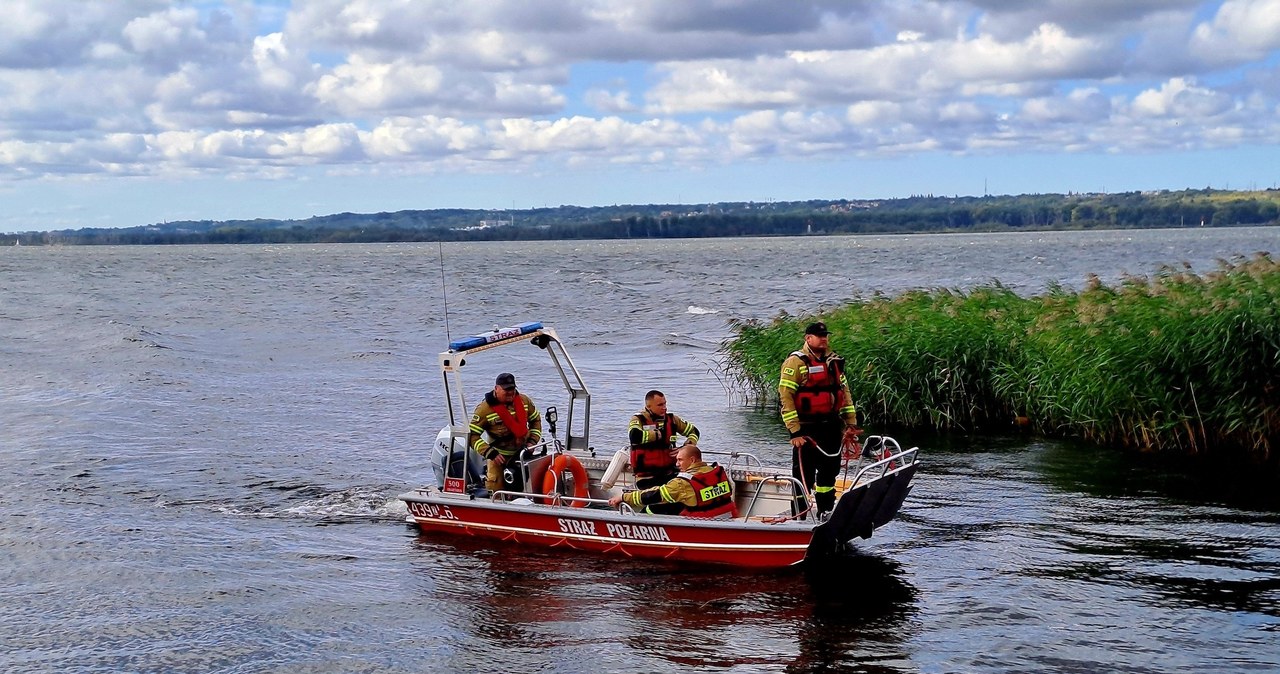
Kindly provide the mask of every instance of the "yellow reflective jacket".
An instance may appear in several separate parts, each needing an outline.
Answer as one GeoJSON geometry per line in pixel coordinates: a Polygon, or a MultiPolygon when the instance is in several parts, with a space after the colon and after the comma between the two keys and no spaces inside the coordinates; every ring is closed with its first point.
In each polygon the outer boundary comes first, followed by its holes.
{"type": "MultiPolygon", "coordinates": [[[[485,398],[476,408],[471,418],[467,445],[484,457],[492,459],[492,454],[499,453],[505,456],[514,456],[522,447],[517,446],[514,434],[505,424],[494,408],[498,403],[491,392],[485,398]]],[[[525,410],[529,432],[526,443],[530,445],[541,440],[541,417],[532,400],[522,392],[518,397],[525,410]]],[[[506,406],[512,415],[516,415],[515,404],[506,406]]]]}
{"type": "MultiPolygon", "coordinates": [[[[825,358],[818,358],[806,344],[800,351],[792,353],[783,363],[778,388],[782,419],[792,438],[801,436],[801,412],[797,408],[797,394],[805,390],[811,368],[832,368],[839,358],[834,352],[828,351],[825,358]],[[801,354],[808,358],[811,365],[806,363],[801,354]]],[[[847,426],[856,426],[856,411],[844,372],[840,370],[838,399],[829,420],[842,419],[847,426]]]]}

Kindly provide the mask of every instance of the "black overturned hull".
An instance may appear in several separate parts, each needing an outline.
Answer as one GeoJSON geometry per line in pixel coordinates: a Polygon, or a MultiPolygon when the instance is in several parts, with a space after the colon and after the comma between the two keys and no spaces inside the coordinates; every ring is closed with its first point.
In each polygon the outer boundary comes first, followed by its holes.
{"type": "Polygon", "coordinates": [[[918,463],[912,462],[876,480],[845,492],[841,497],[828,520],[815,528],[805,556],[806,561],[837,555],[854,538],[866,539],[870,537],[876,529],[890,522],[897,514],[910,492],[912,480],[918,468],[918,463]]]}

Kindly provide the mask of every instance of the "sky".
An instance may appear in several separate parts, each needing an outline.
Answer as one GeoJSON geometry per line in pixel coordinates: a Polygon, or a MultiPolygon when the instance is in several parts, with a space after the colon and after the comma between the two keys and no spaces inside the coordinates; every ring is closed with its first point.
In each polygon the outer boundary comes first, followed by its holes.
{"type": "Polygon", "coordinates": [[[1273,188],[1280,178],[1280,0],[200,0],[5,0],[0,28],[0,232],[136,226],[176,220],[301,219],[317,215],[441,208],[521,209],[551,206],[893,198],[914,196],[1273,188]]]}

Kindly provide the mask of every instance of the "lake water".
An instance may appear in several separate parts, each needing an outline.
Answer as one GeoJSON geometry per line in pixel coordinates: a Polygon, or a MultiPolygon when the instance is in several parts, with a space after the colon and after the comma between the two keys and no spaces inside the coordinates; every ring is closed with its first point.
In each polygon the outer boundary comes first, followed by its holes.
{"type": "MultiPolygon", "coordinates": [[[[1017,437],[900,437],[922,447],[922,470],[900,518],[862,544],[848,574],[742,573],[498,547],[478,540],[423,538],[408,524],[396,495],[429,479],[427,447],[444,421],[436,358],[449,339],[529,319],[555,325],[592,389],[592,444],[607,452],[622,446],[627,419],[651,387],[666,391],[672,409],[700,425],[707,448],[738,448],[780,461],[787,441],[775,414],[750,407],[721,387],[713,353],[735,319],[806,313],[853,298],[914,288],[971,287],[994,279],[1029,295],[1056,283],[1079,288],[1091,272],[1108,281],[1184,263],[1206,272],[1221,258],[1280,249],[1280,228],[774,239],[374,245],[0,248],[0,670],[7,672],[823,672],[1231,672],[1280,670],[1280,508],[1273,485],[1243,489],[1156,460],[1068,443],[1017,437]]],[[[540,405],[564,405],[537,352],[502,362],[477,362],[466,378],[474,401],[499,370],[511,370],[540,405]]]]}

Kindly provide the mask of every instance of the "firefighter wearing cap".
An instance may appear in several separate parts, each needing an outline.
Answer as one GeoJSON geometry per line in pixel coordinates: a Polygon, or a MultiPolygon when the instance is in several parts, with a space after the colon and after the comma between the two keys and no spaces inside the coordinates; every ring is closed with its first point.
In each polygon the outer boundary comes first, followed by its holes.
{"type": "Polygon", "coordinates": [[[468,446],[487,459],[486,488],[492,491],[504,488],[503,472],[506,467],[510,467],[516,479],[511,487],[520,491],[525,487],[515,463],[518,452],[525,447],[537,444],[541,439],[541,417],[533,402],[528,396],[518,392],[514,376],[508,372],[497,376],[494,388],[476,408],[470,420],[468,446]]]}
{"type": "Polygon", "coordinates": [[[624,502],[636,510],[654,514],[679,514],[684,516],[714,519],[729,519],[737,516],[732,480],[726,470],[717,464],[708,464],[703,461],[700,449],[695,445],[683,445],[677,452],[676,462],[681,472],[664,484],[611,497],[608,503],[615,507],[624,502]]]}
{"type": "Polygon", "coordinates": [[[819,514],[831,511],[835,502],[835,480],[840,468],[841,449],[844,442],[854,439],[860,431],[856,425],[856,412],[845,375],[843,359],[829,349],[827,326],[822,322],[815,322],[806,327],[803,348],[790,354],[783,364],[778,388],[782,420],[789,431],[793,448],[793,475],[815,492],[815,504],[819,514]]]}

